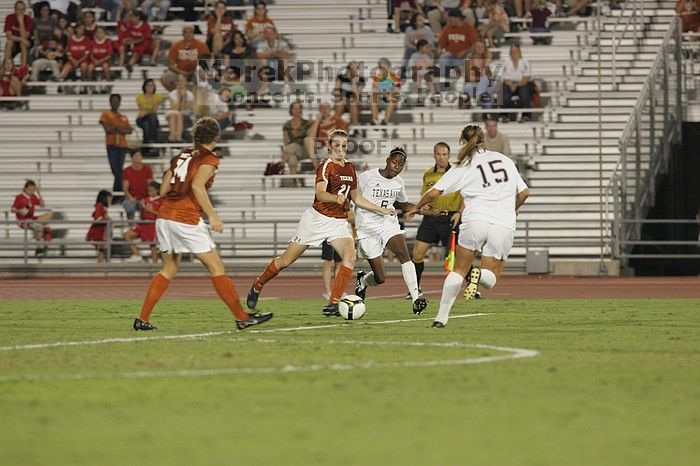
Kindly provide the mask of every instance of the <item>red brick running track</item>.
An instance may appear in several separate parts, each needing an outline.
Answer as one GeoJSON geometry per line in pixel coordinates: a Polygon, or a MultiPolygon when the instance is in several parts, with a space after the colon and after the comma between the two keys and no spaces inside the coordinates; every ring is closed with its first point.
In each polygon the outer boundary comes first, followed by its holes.
{"type": "MultiPolygon", "coordinates": [[[[549,276],[504,276],[493,290],[483,293],[488,298],[530,299],[600,298],[700,298],[700,277],[608,277],[604,278],[549,276]]],[[[83,299],[142,299],[149,279],[142,277],[134,278],[112,277],[82,277],[78,278],[50,278],[0,279],[0,300],[83,299]]],[[[320,275],[306,276],[289,274],[280,276],[266,286],[263,296],[267,298],[321,298],[322,288],[320,275]]],[[[218,299],[211,283],[206,276],[198,277],[177,277],[166,293],[166,299],[218,299]]],[[[368,297],[404,297],[405,287],[399,274],[394,274],[380,287],[370,290],[368,297]]],[[[428,297],[439,298],[444,277],[437,275],[424,276],[422,287],[428,297]]],[[[253,279],[251,276],[235,276],[234,280],[241,296],[245,295],[253,279]]]]}

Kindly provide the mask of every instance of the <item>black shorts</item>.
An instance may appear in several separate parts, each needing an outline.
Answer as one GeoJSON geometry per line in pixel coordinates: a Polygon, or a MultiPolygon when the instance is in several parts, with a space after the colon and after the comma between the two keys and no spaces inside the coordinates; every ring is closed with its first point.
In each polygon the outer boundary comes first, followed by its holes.
{"type": "Polygon", "coordinates": [[[424,217],[424,218],[419,227],[416,236],[416,240],[430,244],[436,244],[440,243],[445,247],[449,247],[451,234],[452,230],[452,226],[450,220],[452,215],[445,215],[447,216],[431,217],[424,217]]]}
{"type": "Polygon", "coordinates": [[[336,262],[341,262],[342,258],[336,251],[327,241],[323,241],[322,246],[321,258],[324,260],[332,260],[336,262]]]}

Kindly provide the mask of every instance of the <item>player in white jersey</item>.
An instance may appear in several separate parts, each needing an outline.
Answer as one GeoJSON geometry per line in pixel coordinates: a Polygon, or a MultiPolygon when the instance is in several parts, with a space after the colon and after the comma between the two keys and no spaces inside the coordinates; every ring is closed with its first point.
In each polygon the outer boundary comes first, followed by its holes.
{"type": "MultiPolygon", "coordinates": [[[[398,258],[401,265],[403,278],[410,292],[413,304],[413,312],[419,315],[427,306],[427,300],[419,295],[417,275],[408,250],[404,231],[400,227],[397,217],[383,216],[356,206],[355,215],[355,223],[359,248],[367,259],[372,269],[369,273],[358,271],[355,294],[364,299],[368,286],[382,285],[387,279],[382,255],[386,247],[398,258]]],[[[405,166],[407,154],[401,147],[394,147],[386,160],[386,166],[361,173],[358,178],[358,187],[362,195],[373,204],[390,209],[396,201],[403,210],[409,210],[414,206],[408,202],[404,182],[399,175],[405,166]]]]}
{"type": "Polygon", "coordinates": [[[449,314],[464,278],[468,274],[466,297],[473,298],[480,284],[486,288],[492,288],[497,282],[514,240],[517,209],[524,203],[529,194],[528,188],[511,160],[501,153],[483,150],[484,138],[483,130],[478,125],[468,125],[461,132],[458,166],[445,174],[421,199],[408,213],[412,215],[437,196],[459,191],[466,202],[460,228],[454,270],[446,277],[438,314],[433,324],[436,329],[446,326],[449,314]],[[470,267],[477,253],[481,252],[481,267],[470,267]]]}

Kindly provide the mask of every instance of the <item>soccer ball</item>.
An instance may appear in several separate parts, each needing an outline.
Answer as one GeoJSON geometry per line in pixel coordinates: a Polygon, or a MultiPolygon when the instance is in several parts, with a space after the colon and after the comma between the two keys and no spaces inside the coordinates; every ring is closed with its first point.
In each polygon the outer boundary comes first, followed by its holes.
{"type": "Polygon", "coordinates": [[[346,320],[359,320],[366,313],[366,307],[364,301],[359,296],[353,295],[347,295],[338,302],[338,309],[341,316],[346,320]]]}

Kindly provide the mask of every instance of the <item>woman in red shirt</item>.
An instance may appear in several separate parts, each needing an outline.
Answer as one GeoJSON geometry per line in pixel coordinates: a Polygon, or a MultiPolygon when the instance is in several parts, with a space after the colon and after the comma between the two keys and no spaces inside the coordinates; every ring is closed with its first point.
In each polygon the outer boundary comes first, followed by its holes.
{"type": "Polygon", "coordinates": [[[79,68],[81,71],[81,79],[86,80],[88,73],[89,58],[93,43],[90,39],[85,36],[84,24],[79,24],[75,26],[75,34],[68,40],[66,57],[60,77],[61,81],[65,80],[72,71],[79,68]]]}
{"type": "Polygon", "coordinates": [[[86,241],[94,242],[97,252],[97,262],[104,262],[106,259],[106,243],[111,230],[107,228],[110,218],[107,210],[112,201],[112,192],[105,190],[100,190],[97,196],[95,207],[92,216],[94,221],[87,232],[86,241]]]}

